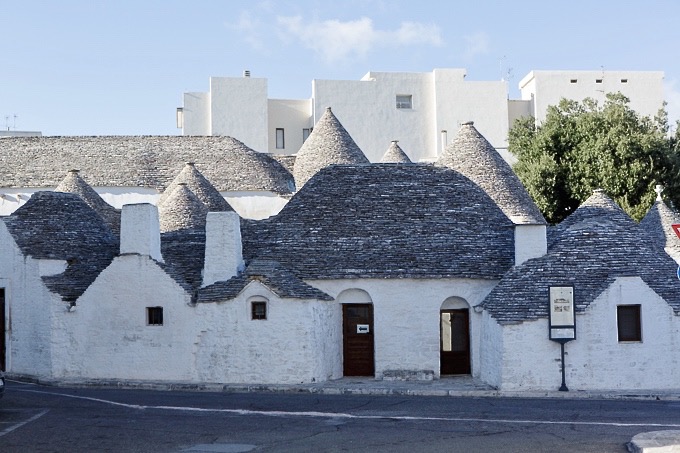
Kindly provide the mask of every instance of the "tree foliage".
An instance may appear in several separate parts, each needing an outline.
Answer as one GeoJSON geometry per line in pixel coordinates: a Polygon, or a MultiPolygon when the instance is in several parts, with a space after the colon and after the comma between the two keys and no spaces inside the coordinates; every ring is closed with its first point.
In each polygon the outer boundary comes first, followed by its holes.
{"type": "Polygon", "coordinates": [[[602,106],[590,98],[580,102],[562,99],[558,105],[549,107],[545,120],[537,126],[533,118],[523,118],[516,121],[509,133],[509,150],[519,159],[513,168],[549,222],[558,223],[572,212],[598,188],[604,189],[631,217],[639,221],[652,205],[656,196],[654,189],[657,183],[666,187],[664,195],[673,205],[680,206],[680,131],[670,138],[667,115],[663,109],[653,118],[640,116],[629,107],[629,99],[619,93],[607,95],[602,106]]]}

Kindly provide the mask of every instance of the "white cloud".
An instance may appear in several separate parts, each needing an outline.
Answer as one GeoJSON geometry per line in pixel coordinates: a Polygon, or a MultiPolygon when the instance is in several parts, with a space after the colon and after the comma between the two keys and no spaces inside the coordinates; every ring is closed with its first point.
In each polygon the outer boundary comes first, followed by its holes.
{"type": "Polygon", "coordinates": [[[241,35],[243,40],[256,50],[264,50],[265,46],[263,42],[261,31],[262,29],[262,25],[260,21],[252,16],[250,12],[246,11],[242,11],[238,19],[235,23],[228,23],[227,26],[232,29],[238,31],[241,35]]]}
{"type": "Polygon", "coordinates": [[[468,58],[474,57],[474,56],[489,53],[489,37],[487,33],[483,32],[477,32],[477,33],[470,35],[463,36],[466,43],[466,49],[464,55],[468,58]]]}
{"type": "Polygon", "coordinates": [[[293,17],[279,17],[278,22],[287,34],[296,38],[306,47],[313,50],[328,62],[337,62],[352,56],[364,57],[371,51],[377,47],[386,47],[404,45],[422,44],[436,46],[442,45],[442,41],[439,28],[435,25],[428,25],[412,22],[403,22],[398,29],[392,31],[375,29],[373,22],[370,18],[365,17],[352,21],[327,20],[323,21],[304,21],[300,15],[293,17]]]}

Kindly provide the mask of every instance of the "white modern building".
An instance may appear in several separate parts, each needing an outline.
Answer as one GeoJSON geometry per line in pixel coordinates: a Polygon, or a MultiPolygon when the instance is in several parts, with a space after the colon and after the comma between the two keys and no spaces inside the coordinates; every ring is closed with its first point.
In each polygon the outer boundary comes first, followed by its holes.
{"type": "Polygon", "coordinates": [[[428,73],[369,72],[360,80],[313,80],[311,98],[299,100],[268,99],[267,79],[253,77],[246,70],[243,77],[210,77],[210,92],[193,92],[183,94],[183,107],[178,109],[178,125],[184,135],[228,135],[237,138],[253,149],[274,154],[294,155],[328,107],[332,107],[334,113],[351,133],[355,141],[371,162],[379,161],[391,140],[397,140],[412,161],[434,161],[463,122],[474,121],[476,127],[502,155],[507,147],[507,134],[514,120],[523,116],[534,116],[539,121],[543,119],[548,106],[557,104],[562,97],[580,101],[587,97],[602,101],[606,92],[620,92],[631,99],[631,107],[643,115],[654,115],[663,105],[663,72],[609,71],[532,71],[520,82],[521,100],[509,100],[507,81],[468,81],[465,69],[435,69],[428,73]]]}

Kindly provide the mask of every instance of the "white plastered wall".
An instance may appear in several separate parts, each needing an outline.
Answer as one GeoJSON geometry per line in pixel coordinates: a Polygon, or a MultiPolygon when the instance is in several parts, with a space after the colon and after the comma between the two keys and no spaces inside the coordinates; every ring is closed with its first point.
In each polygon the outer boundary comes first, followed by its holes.
{"type": "Polygon", "coordinates": [[[306,383],[338,378],[342,375],[339,345],[339,333],[335,326],[339,323],[333,302],[313,300],[282,299],[258,282],[251,282],[235,299],[223,302],[199,304],[194,308],[201,324],[196,340],[197,369],[200,381],[242,383],[306,383]],[[267,301],[267,320],[251,320],[251,305],[252,301],[267,301]]]}
{"type": "MultiPolygon", "coordinates": [[[[576,316],[576,340],[565,344],[566,383],[570,390],[665,390],[678,388],[677,377],[680,372],[680,355],[678,351],[678,337],[680,330],[680,320],[673,312],[670,306],[638,277],[622,277],[616,279],[583,313],[576,316]],[[617,305],[641,304],[642,342],[619,342],[617,330],[617,305]]],[[[502,389],[507,390],[557,390],[561,383],[560,344],[548,340],[548,320],[540,320],[502,326],[502,389]]],[[[485,380],[492,385],[497,381],[490,374],[485,380]]]]}
{"type": "Polygon", "coordinates": [[[40,278],[40,261],[23,255],[3,222],[0,219],[0,286],[5,287],[6,319],[6,370],[14,374],[50,377],[52,365],[52,344],[53,318],[55,313],[66,308],[59,297],[49,292],[40,278]]]}
{"type": "Polygon", "coordinates": [[[61,328],[55,330],[55,375],[59,377],[171,381],[190,381],[196,379],[194,360],[195,317],[190,302],[190,296],[149,257],[135,254],[117,256],[77,301],[76,309],[70,312],[64,309],[60,314],[61,328]],[[163,326],[147,325],[146,307],[163,307],[163,326]]]}
{"type": "MultiPolygon", "coordinates": [[[[451,279],[353,279],[349,280],[318,280],[307,282],[334,297],[349,289],[358,289],[366,292],[372,301],[374,309],[374,331],[375,367],[376,379],[382,379],[385,374],[393,375],[431,376],[437,379],[440,375],[440,310],[444,301],[451,297],[463,298],[470,306],[470,330],[472,375],[479,376],[480,370],[480,359],[479,346],[481,335],[481,313],[477,313],[474,309],[486,296],[498,282],[493,280],[451,279]]],[[[338,341],[342,347],[340,302],[336,302],[339,318],[337,328],[340,333],[338,341]]]]}

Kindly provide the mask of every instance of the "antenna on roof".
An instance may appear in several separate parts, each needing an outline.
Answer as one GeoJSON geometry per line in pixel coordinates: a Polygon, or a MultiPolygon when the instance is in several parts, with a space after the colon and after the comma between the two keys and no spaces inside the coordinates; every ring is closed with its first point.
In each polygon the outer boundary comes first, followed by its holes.
{"type": "Polygon", "coordinates": [[[16,120],[18,116],[15,113],[13,116],[13,129],[16,130],[16,120]]]}

